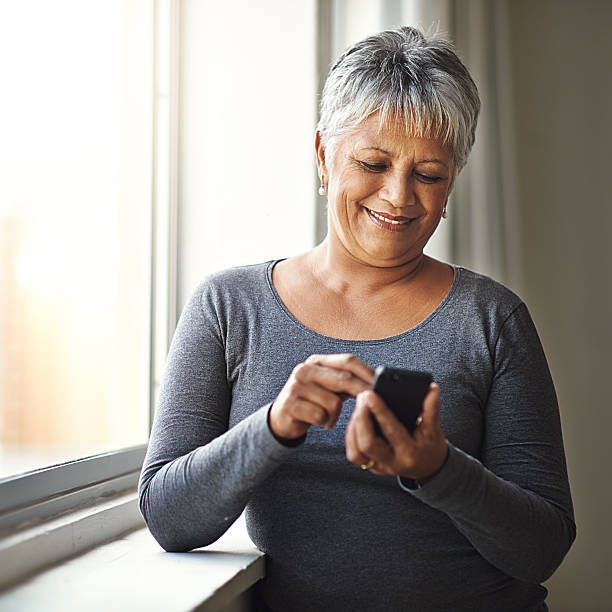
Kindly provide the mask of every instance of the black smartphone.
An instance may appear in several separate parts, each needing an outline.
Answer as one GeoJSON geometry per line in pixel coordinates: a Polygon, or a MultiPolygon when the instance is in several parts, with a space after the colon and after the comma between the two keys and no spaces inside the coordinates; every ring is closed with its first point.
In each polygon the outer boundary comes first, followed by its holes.
{"type": "MultiPolygon", "coordinates": [[[[375,369],[375,378],[371,388],[380,395],[390,409],[411,434],[416,427],[416,422],[422,411],[423,402],[433,379],[431,373],[379,366],[375,369]]],[[[384,437],[377,421],[372,414],[373,423],[377,435],[384,437]]]]}

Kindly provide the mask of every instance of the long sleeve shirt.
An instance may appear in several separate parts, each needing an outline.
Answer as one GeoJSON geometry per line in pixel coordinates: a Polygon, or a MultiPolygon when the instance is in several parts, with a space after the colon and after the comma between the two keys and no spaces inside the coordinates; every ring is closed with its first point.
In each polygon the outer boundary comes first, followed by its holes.
{"type": "Polygon", "coordinates": [[[217,272],[201,281],[183,310],[169,353],[146,457],[139,482],[140,509],[151,532],[166,551],[187,551],[213,543],[246,508],[247,529],[253,542],[267,554],[266,576],[258,592],[271,611],[448,610],[455,612],[482,610],[546,610],[546,589],[540,584],[555,571],[574,540],[575,530],[556,395],[541,344],[525,304],[514,293],[488,278],[455,266],[452,288],[439,306],[419,324],[398,335],[378,340],[348,340],[326,337],[304,326],[286,308],[271,282],[274,261],[217,272]],[[267,411],[295,367],[313,353],[352,353],[371,366],[384,365],[431,372],[440,387],[441,425],[449,447],[449,458],[440,472],[418,490],[402,490],[395,478],[372,475],[347,461],[343,436],[355,402],[347,399],[334,429],[311,426],[303,443],[293,448],[281,444],[268,428],[267,411]]]}

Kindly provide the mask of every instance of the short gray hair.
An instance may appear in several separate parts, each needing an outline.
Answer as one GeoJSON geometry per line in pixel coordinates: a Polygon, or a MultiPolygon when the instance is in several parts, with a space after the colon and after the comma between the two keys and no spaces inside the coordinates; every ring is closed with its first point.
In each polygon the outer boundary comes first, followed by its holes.
{"type": "Polygon", "coordinates": [[[330,69],[321,97],[318,127],[329,159],[332,155],[338,137],[351,132],[362,120],[379,111],[381,126],[390,121],[400,119],[404,121],[408,133],[418,137],[439,138],[450,147],[454,157],[456,173],[464,166],[475,139],[475,131],[480,105],[477,88],[468,71],[456,55],[450,42],[435,36],[429,38],[413,27],[402,27],[395,30],[388,30],[366,38],[346,50],[330,69]]]}

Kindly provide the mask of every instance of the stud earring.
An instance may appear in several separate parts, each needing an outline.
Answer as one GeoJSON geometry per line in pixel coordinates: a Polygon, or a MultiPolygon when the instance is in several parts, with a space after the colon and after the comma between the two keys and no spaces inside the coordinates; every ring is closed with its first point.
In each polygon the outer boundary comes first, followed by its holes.
{"type": "Polygon", "coordinates": [[[448,216],[446,205],[445,204],[442,214],[442,218],[446,219],[448,216]]]}
{"type": "Polygon", "coordinates": [[[321,180],[321,184],[318,190],[319,195],[321,196],[325,196],[327,193],[327,185],[323,183],[323,180],[321,180]]]}

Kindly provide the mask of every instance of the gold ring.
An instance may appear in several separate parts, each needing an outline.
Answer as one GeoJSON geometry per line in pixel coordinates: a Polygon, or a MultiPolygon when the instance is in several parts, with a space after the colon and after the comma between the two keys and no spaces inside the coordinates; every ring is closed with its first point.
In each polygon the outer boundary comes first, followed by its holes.
{"type": "Polygon", "coordinates": [[[375,464],[375,462],[373,459],[369,459],[371,460],[366,464],[361,464],[360,468],[361,467],[364,470],[368,470],[372,468],[375,464]]]}

